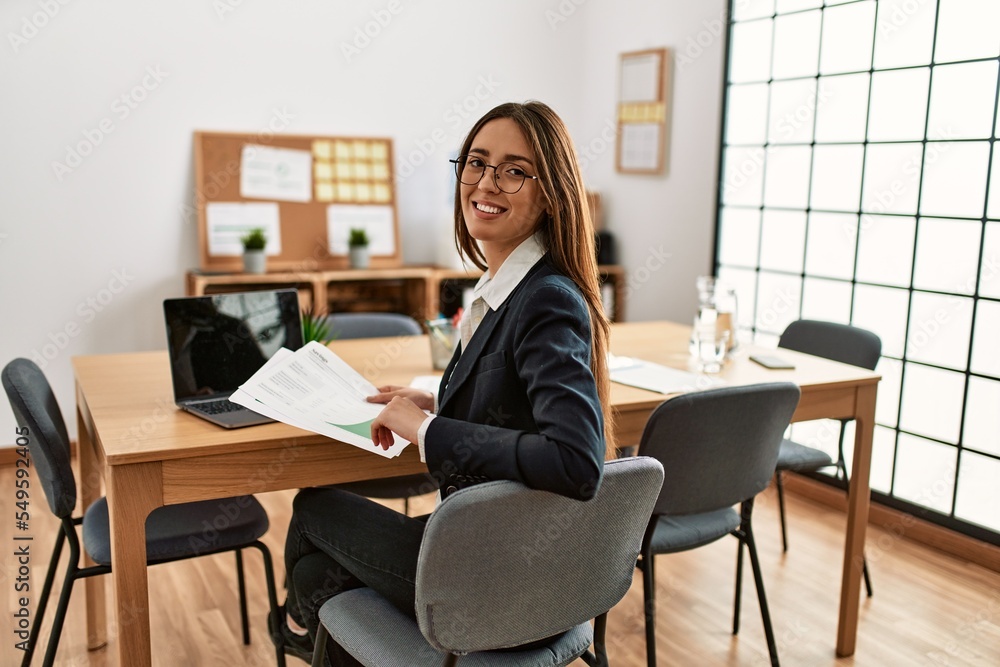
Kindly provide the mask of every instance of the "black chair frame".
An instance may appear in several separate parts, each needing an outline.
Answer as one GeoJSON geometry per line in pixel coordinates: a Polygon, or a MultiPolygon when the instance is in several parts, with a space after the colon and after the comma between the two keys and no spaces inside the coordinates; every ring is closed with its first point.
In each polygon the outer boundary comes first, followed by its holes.
{"type": "MultiPolygon", "coordinates": [[[[78,580],[111,573],[111,565],[96,565],[80,568],[81,547],[76,527],[82,525],[83,517],[63,517],[54,545],[29,636],[26,650],[21,662],[21,667],[30,667],[36,648],[38,636],[51,593],[59,561],[65,544],[69,544],[69,558],[43,663],[43,667],[51,667],[54,663],[74,583],[78,580]]],[[[258,540],[238,547],[208,551],[193,556],[155,561],[155,565],[230,551],[234,551],[236,559],[243,645],[250,644],[250,634],[246,596],[242,549],[250,547],[258,549],[261,553],[266,574],[269,603],[272,610],[272,625],[276,622],[278,606],[272,559],[268,547],[258,540]]],[[[276,644],[277,665],[285,667],[283,644],[278,627],[270,627],[269,631],[276,644]]]]}

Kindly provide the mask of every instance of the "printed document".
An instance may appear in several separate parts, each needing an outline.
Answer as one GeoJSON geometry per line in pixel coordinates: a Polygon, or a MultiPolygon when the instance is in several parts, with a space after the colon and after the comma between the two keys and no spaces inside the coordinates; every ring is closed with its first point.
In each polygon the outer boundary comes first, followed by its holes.
{"type": "Polygon", "coordinates": [[[366,402],[366,397],[378,393],[377,388],[325,346],[313,340],[294,353],[284,348],[234,393],[230,400],[279,421],[336,439],[388,458],[397,456],[409,443],[397,435],[393,444],[387,451],[373,444],[370,436],[372,422],[385,405],[366,402]]]}

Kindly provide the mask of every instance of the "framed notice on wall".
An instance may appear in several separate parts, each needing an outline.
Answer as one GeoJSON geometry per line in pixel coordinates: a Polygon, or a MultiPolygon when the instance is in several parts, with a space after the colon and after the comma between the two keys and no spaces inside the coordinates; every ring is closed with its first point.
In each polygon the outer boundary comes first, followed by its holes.
{"type": "Polygon", "coordinates": [[[618,138],[616,154],[616,170],[621,173],[654,174],[665,174],[668,136],[670,53],[664,48],[624,53],[620,56],[618,102],[617,108],[618,138]]]}

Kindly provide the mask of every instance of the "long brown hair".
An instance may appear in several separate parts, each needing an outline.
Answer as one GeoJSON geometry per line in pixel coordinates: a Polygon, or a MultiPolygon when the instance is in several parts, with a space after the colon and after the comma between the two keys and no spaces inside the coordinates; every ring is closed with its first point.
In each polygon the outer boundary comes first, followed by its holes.
{"type": "MultiPolygon", "coordinates": [[[[549,106],[537,101],[522,103],[506,103],[495,107],[478,120],[469,132],[459,154],[466,155],[481,128],[493,119],[506,118],[515,122],[534,151],[536,172],[548,211],[542,214],[538,227],[542,232],[554,265],[579,287],[588,305],[593,339],[590,366],[595,379],[599,398],[603,408],[607,460],[616,456],[613,415],[610,403],[610,383],[607,361],[609,347],[610,325],[603,308],[594,240],[594,230],[575,148],[564,122],[549,106]]],[[[482,270],[489,268],[481,249],[466,227],[462,207],[460,183],[456,182],[454,222],[456,248],[482,270]]]]}

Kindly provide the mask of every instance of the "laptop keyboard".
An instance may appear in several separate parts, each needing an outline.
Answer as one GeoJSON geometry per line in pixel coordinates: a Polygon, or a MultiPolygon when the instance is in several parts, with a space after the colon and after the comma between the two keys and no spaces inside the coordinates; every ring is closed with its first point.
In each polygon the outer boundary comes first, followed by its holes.
{"type": "Polygon", "coordinates": [[[222,400],[199,403],[194,407],[205,413],[214,415],[245,410],[244,406],[232,402],[227,399],[220,399],[222,400]]]}

